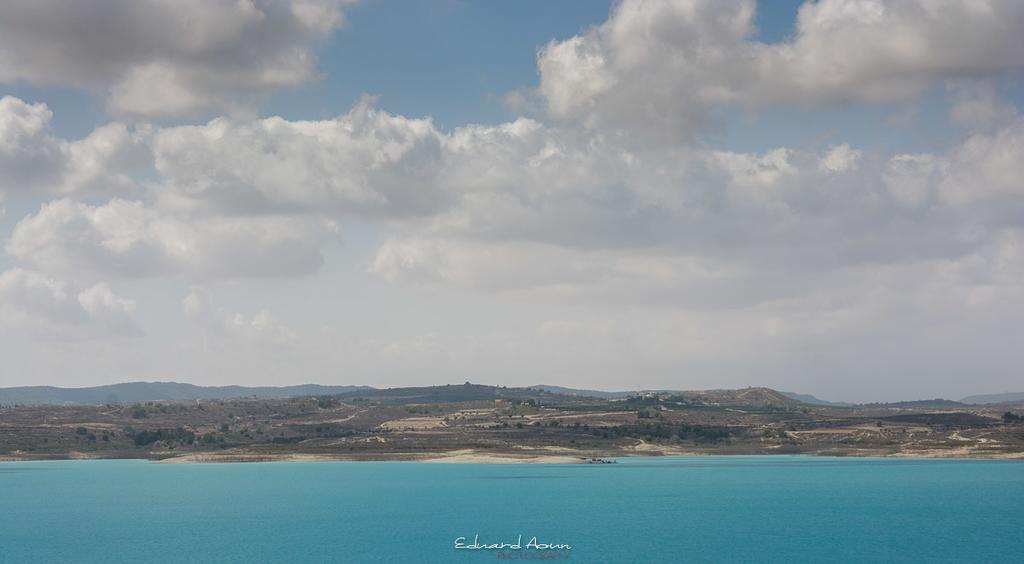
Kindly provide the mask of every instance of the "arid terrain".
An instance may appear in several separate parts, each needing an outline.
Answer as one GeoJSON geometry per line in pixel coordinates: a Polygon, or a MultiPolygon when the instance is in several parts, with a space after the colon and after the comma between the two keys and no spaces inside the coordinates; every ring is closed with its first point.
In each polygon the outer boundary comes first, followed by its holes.
{"type": "Polygon", "coordinates": [[[565,462],[614,456],[680,454],[810,454],[860,456],[906,456],[1024,458],[1024,404],[975,406],[943,401],[837,407],[806,404],[767,388],[689,392],[650,392],[622,398],[600,398],[546,392],[536,389],[465,385],[354,391],[337,395],[271,399],[248,398],[67,406],[35,405],[0,407],[0,459],[137,458],[168,461],[355,460],[397,460],[565,462]]]}

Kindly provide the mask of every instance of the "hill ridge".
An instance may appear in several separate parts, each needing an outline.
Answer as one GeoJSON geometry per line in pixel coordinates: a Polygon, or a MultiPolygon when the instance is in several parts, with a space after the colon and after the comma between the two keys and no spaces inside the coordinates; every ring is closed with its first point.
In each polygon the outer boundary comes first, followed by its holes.
{"type": "Polygon", "coordinates": [[[130,403],[144,401],[181,401],[209,399],[226,399],[247,397],[276,398],[317,395],[332,395],[373,388],[353,385],[329,386],[314,384],[307,384],[284,386],[242,386],[238,385],[206,386],[176,382],[154,382],[136,381],[106,385],[72,388],[52,386],[25,386],[0,388],[0,404],[43,405],[97,405],[111,403],[130,403]]]}

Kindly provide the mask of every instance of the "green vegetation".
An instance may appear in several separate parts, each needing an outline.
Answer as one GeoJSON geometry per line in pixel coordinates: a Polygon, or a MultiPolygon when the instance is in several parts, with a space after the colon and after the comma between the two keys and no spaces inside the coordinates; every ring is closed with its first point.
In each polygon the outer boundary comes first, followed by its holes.
{"type": "Polygon", "coordinates": [[[442,404],[414,404],[405,406],[406,411],[411,414],[425,414],[443,413],[447,411],[447,407],[442,404]]]}
{"type": "Polygon", "coordinates": [[[145,446],[150,445],[159,441],[169,446],[176,444],[185,444],[190,445],[194,443],[196,434],[181,427],[173,429],[141,430],[131,435],[136,446],[145,446]]]}
{"type": "Polygon", "coordinates": [[[633,437],[640,438],[650,441],[665,441],[709,443],[719,442],[729,439],[731,435],[730,430],[726,427],[680,424],[656,423],[643,423],[635,425],[623,425],[600,429],[601,436],[614,437],[633,437]]]}
{"type": "Polygon", "coordinates": [[[317,404],[320,409],[332,409],[338,406],[340,402],[336,399],[331,397],[318,397],[317,400],[317,404]]]}
{"type": "Polygon", "coordinates": [[[210,445],[218,442],[218,440],[223,443],[223,437],[219,438],[214,433],[210,432],[203,434],[200,438],[200,443],[204,445],[210,445]]]}

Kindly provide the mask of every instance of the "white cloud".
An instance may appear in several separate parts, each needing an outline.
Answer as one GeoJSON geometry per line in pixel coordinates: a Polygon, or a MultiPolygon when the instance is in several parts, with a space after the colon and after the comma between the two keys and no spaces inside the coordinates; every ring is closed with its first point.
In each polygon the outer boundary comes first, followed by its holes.
{"type": "Polygon", "coordinates": [[[934,201],[937,196],[937,188],[939,180],[948,168],[948,164],[942,158],[929,154],[901,154],[893,157],[889,162],[883,175],[883,182],[888,192],[898,204],[913,208],[922,206],[934,201]]]}
{"type": "Polygon", "coordinates": [[[950,117],[952,121],[972,131],[989,131],[1003,126],[1015,120],[1019,116],[1016,107],[1000,98],[997,92],[996,85],[991,81],[959,81],[950,85],[954,95],[954,103],[950,112],[950,117]]]}
{"type": "Polygon", "coordinates": [[[851,148],[847,143],[830,147],[821,164],[822,168],[830,172],[836,173],[846,171],[856,167],[862,155],[862,152],[851,148]]]}
{"type": "Polygon", "coordinates": [[[521,243],[481,242],[469,240],[410,238],[387,241],[378,250],[369,269],[391,282],[451,284],[458,287],[497,290],[571,284],[586,284],[598,280],[606,269],[601,260],[594,260],[554,245],[537,243],[521,243]]]}
{"type": "Polygon", "coordinates": [[[134,277],[179,275],[191,278],[235,278],[281,276],[312,273],[322,264],[321,246],[337,234],[333,222],[307,218],[283,216],[251,218],[180,218],[147,208],[140,202],[115,199],[104,205],[93,206],[65,199],[44,204],[38,212],[19,221],[6,247],[8,253],[44,271],[134,277]]]}
{"type": "Polygon", "coordinates": [[[88,288],[79,293],[77,297],[80,305],[88,314],[91,320],[102,326],[114,331],[118,334],[132,334],[140,332],[133,317],[136,305],[133,300],[121,298],[113,292],[107,284],[99,283],[88,288]]]}
{"type": "Polygon", "coordinates": [[[40,273],[16,268],[0,274],[0,320],[4,328],[27,331],[47,339],[83,339],[140,335],[141,332],[134,317],[135,305],[134,301],[122,298],[113,293],[107,284],[100,283],[75,293],[68,284],[40,273]]]}
{"type": "Polygon", "coordinates": [[[775,300],[835,283],[834,276],[852,269],[882,269],[937,260],[955,261],[988,248],[1009,229],[1019,229],[1024,196],[1018,180],[1024,172],[1023,124],[1016,120],[989,134],[975,134],[943,154],[870,155],[844,144],[816,153],[782,148],[755,155],[695,148],[638,149],[534,125],[479,127],[455,131],[445,145],[449,149],[443,180],[459,194],[451,206],[436,216],[407,224],[381,245],[368,268],[391,282],[507,291],[531,289],[559,296],[586,296],[596,303],[672,302],[681,307],[724,306],[775,300]]]}
{"type": "MultiPolygon", "coordinates": [[[[782,273],[768,288],[786,288],[785,275],[796,279],[849,266],[958,257],[984,246],[1022,206],[1019,179],[1024,146],[1021,121],[1016,118],[991,131],[975,133],[945,153],[881,156],[839,143],[820,152],[780,148],[758,153],[741,153],[684,145],[635,145],[625,138],[571,128],[549,127],[528,118],[491,126],[466,126],[445,134],[429,122],[390,115],[364,102],[337,119],[312,121],[218,119],[201,126],[157,128],[147,133],[156,161],[148,202],[115,199],[98,206],[65,199],[52,202],[19,221],[5,249],[13,256],[45,272],[138,277],[171,275],[204,280],[308,274],[320,268],[323,245],[338,229],[326,218],[378,218],[385,239],[369,267],[390,281],[449,283],[457,286],[501,289],[608,285],[590,294],[613,297],[674,295],[658,287],[704,285],[703,273],[729,273],[737,279],[713,283],[738,297],[758,269],[782,273]],[[679,269],[666,282],[647,283],[640,273],[649,268],[679,269]]],[[[48,111],[22,103],[10,136],[19,147],[45,127],[48,111]]],[[[104,154],[107,125],[80,143],[104,154]]],[[[134,161],[112,159],[102,175],[115,178],[134,161]]],[[[75,178],[91,178],[85,166],[75,178]]]]}
{"type": "Polygon", "coordinates": [[[89,136],[77,141],[70,141],[52,136],[49,131],[52,112],[42,103],[30,104],[11,96],[0,97],[0,193],[24,193],[70,195],[107,195],[130,192],[136,185],[137,177],[144,172],[151,161],[147,144],[148,129],[144,127],[132,130],[120,123],[112,123],[98,127],[89,136]]]}
{"type": "Polygon", "coordinates": [[[295,86],[317,77],[313,48],[342,25],[344,0],[243,1],[233,0],[111,0],[78,2],[5,0],[0,5],[5,16],[0,20],[0,82],[69,85],[89,88],[106,95],[113,112],[159,116],[182,115],[200,110],[232,108],[247,97],[282,87],[295,86]]]}
{"type": "Polygon", "coordinates": [[[213,304],[207,292],[194,286],[182,301],[184,312],[195,322],[215,336],[229,339],[242,344],[284,346],[295,342],[298,336],[294,331],[278,322],[268,310],[264,309],[252,316],[229,312],[213,304]]]}
{"type": "Polygon", "coordinates": [[[812,104],[897,101],[913,97],[926,86],[948,78],[990,76],[1024,67],[1024,5],[1014,0],[989,0],[972,2],[911,0],[824,0],[804,4],[799,11],[794,38],[778,44],[765,44],[753,40],[755,3],[751,0],[626,0],[617,5],[608,21],[578,36],[548,44],[539,54],[540,92],[546,99],[551,116],[582,123],[591,128],[620,128],[668,138],[689,137],[718,107],[731,105],[812,104]]]}
{"type": "Polygon", "coordinates": [[[946,160],[946,175],[940,180],[939,191],[943,198],[951,204],[975,204],[994,201],[1001,202],[1001,211],[1008,213],[1020,210],[1020,199],[1024,197],[1024,184],[1021,180],[1024,166],[1024,119],[1016,117],[992,133],[974,133],[953,150],[946,160]],[[1012,203],[1018,204],[1007,208],[1012,203]]]}
{"type": "Polygon", "coordinates": [[[357,104],[350,113],[333,120],[311,121],[288,121],[277,117],[251,121],[215,120],[205,125],[161,129],[155,136],[154,150],[163,185],[159,195],[163,206],[184,210],[203,210],[233,214],[322,210],[373,215],[403,215],[429,212],[443,204],[444,196],[437,183],[442,138],[428,119],[409,119],[373,109],[368,100],[357,104]]]}

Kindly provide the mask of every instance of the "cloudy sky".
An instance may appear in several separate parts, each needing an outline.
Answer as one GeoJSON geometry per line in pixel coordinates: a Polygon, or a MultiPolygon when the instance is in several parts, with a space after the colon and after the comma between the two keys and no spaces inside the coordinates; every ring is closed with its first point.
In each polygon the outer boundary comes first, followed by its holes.
{"type": "Polygon", "coordinates": [[[767,386],[857,402],[1024,390],[1024,83],[1024,3],[1017,0],[820,0],[816,2],[731,0],[516,2],[346,0],[0,0],[0,385],[79,386],[138,380],[171,380],[207,384],[359,384],[387,386],[472,382],[511,385],[549,384],[605,389],[767,386]]]}

